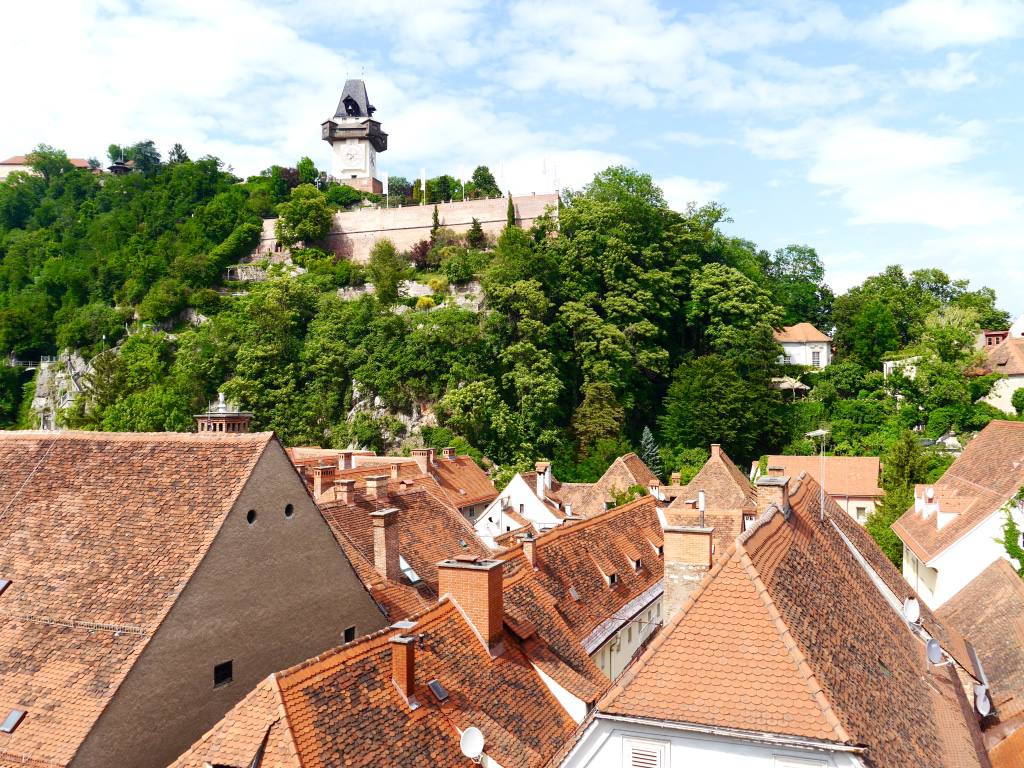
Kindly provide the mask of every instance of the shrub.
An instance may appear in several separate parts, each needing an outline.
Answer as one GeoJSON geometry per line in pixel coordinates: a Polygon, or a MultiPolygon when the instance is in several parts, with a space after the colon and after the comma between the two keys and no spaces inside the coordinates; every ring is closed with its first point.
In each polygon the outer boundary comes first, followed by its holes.
{"type": "Polygon", "coordinates": [[[1018,416],[1024,416],[1024,387],[1018,389],[1013,393],[1011,401],[1012,405],[1016,411],[1018,416]]]}
{"type": "Polygon", "coordinates": [[[435,294],[443,294],[447,292],[449,283],[448,278],[442,275],[433,276],[428,279],[427,284],[435,294]]]}
{"type": "Polygon", "coordinates": [[[415,306],[417,310],[425,310],[433,308],[437,304],[432,296],[422,296],[417,299],[415,306]]]}
{"type": "Polygon", "coordinates": [[[416,243],[408,252],[407,256],[411,264],[418,269],[424,269],[427,265],[428,255],[431,249],[431,244],[430,240],[425,239],[416,243]]]}

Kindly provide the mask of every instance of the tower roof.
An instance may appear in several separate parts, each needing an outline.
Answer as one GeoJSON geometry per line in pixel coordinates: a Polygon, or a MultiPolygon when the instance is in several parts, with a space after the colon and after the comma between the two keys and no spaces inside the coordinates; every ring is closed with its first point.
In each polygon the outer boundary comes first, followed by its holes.
{"type": "Polygon", "coordinates": [[[334,117],[371,117],[377,109],[369,103],[364,81],[360,79],[351,79],[346,81],[334,117]]]}

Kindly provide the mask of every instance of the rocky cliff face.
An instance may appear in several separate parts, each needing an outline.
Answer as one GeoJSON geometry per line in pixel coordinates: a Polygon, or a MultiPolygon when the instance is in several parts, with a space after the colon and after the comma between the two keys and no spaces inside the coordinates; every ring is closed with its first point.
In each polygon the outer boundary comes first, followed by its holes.
{"type": "Polygon", "coordinates": [[[71,406],[76,396],[82,392],[83,378],[91,369],[87,362],[77,353],[64,351],[56,358],[42,358],[36,376],[35,391],[31,407],[33,426],[39,429],[54,430],[59,428],[59,414],[71,406]]]}

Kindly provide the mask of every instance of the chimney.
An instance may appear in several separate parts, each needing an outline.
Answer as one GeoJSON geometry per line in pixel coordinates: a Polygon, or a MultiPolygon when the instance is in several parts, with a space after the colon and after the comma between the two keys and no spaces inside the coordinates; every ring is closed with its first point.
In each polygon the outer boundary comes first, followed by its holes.
{"type": "Polygon", "coordinates": [[[374,555],[374,566],[378,573],[388,581],[398,581],[401,575],[397,522],[398,510],[394,508],[388,508],[370,513],[373,529],[374,555]]]}
{"type": "Polygon", "coordinates": [[[697,508],[699,511],[699,526],[703,528],[705,524],[706,500],[705,490],[701,489],[698,491],[697,508]]]}
{"type": "Polygon", "coordinates": [[[353,469],[353,452],[350,450],[340,452],[339,457],[339,468],[343,471],[353,469]]]}
{"type": "Polygon", "coordinates": [[[522,541],[522,548],[525,557],[531,566],[535,569],[539,568],[538,556],[536,549],[536,540],[532,533],[528,532],[524,537],[522,541]]]}
{"type": "Polygon", "coordinates": [[[333,484],[335,473],[335,467],[332,465],[326,465],[322,464],[313,468],[313,492],[314,498],[318,498],[324,492],[330,488],[333,484]]]}
{"type": "Polygon", "coordinates": [[[455,558],[443,561],[438,564],[439,595],[448,594],[461,608],[492,655],[497,656],[502,652],[503,606],[502,561],[483,559],[473,556],[460,556],[455,558]]]}
{"type": "MultiPolygon", "coordinates": [[[[921,511],[923,519],[929,519],[935,513],[939,513],[939,504],[935,494],[934,487],[929,486],[922,487],[921,511]]],[[[917,507],[916,490],[915,488],[915,508],[917,507]]]]}
{"type": "Polygon", "coordinates": [[[764,513],[770,506],[775,505],[784,512],[788,513],[789,507],[789,491],[788,486],[789,478],[785,476],[762,476],[756,481],[757,497],[757,510],[759,515],[764,513]]]}
{"type": "Polygon", "coordinates": [[[543,501],[546,497],[545,489],[549,489],[551,484],[550,475],[550,462],[544,461],[539,461],[535,463],[536,476],[536,495],[543,501]]]}
{"type": "Polygon", "coordinates": [[[354,502],[355,494],[355,480],[351,479],[339,480],[335,485],[337,498],[344,504],[350,504],[354,502]]]}
{"type": "Polygon", "coordinates": [[[664,542],[663,554],[664,562],[664,615],[666,623],[679,610],[687,598],[697,587],[709,569],[712,561],[714,529],[701,526],[665,526],[663,530],[664,542]]]}
{"type": "Polygon", "coordinates": [[[456,455],[455,447],[446,447],[442,449],[442,454],[443,458],[450,460],[454,460],[456,455]]]}
{"type": "Polygon", "coordinates": [[[767,476],[778,477],[784,476],[784,467],[778,466],[767,466],[767,476]]]}
{"type": "Polygon", "coordinates": [[[392,656],[392,679],[393,683],[408,705],[413,709],[418,708],[419,704],[414,695],[415,683],[415,650],[416,640],[415,636],[405,635],[395,635],[388,640],[392,656]]]}
{"type": "Polygon", "coordinates": [[[432,464],[432,450],[428,449],[413,449],[411,452],[412,457],[414,458],[421,474],[429,474],[430,465],[432,464]]]}
{"type": "Polygon", "coordinates": [[[390,465],[390,478],[393,480],[399,480],[400,474],[400,466],[398,462],[392,462],[390,465]]]}
{"type": "Polygon", "coordinates": [[[375,476],[370,476],[366,478],[366,494],[367,498],[388,498],[388,476],[384,475],[377,475],[375,476]]]}
{"type": "Polygon", "coordinates": [[[670,484],[676,486],[681,485],[681,472],[672,472],[670,479],[670,484]]]}
{"type": "Polygon", "coordinates": [[[710,444],[710,458],[719,458],[721,453],[721,448],[720,444],[710,444]]]}

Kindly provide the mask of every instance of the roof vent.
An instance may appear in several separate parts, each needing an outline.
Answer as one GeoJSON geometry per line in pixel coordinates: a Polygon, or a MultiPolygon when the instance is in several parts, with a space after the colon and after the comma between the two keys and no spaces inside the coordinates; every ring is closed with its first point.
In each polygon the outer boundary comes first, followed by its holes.
{"type": "Polygon", "coordinates": [[[26,715],[25,711],[15,709],[11,711],[0,726],[0,733],[13,733],[14,731],[22,721],[26,715]]]}
{"type": "Polygon", "coordinates": [[[443,685],[436,679],[432,679],[427,684],[429,689],[439,703],[444,703],[449,698],[449,694],[443,685]]]}

